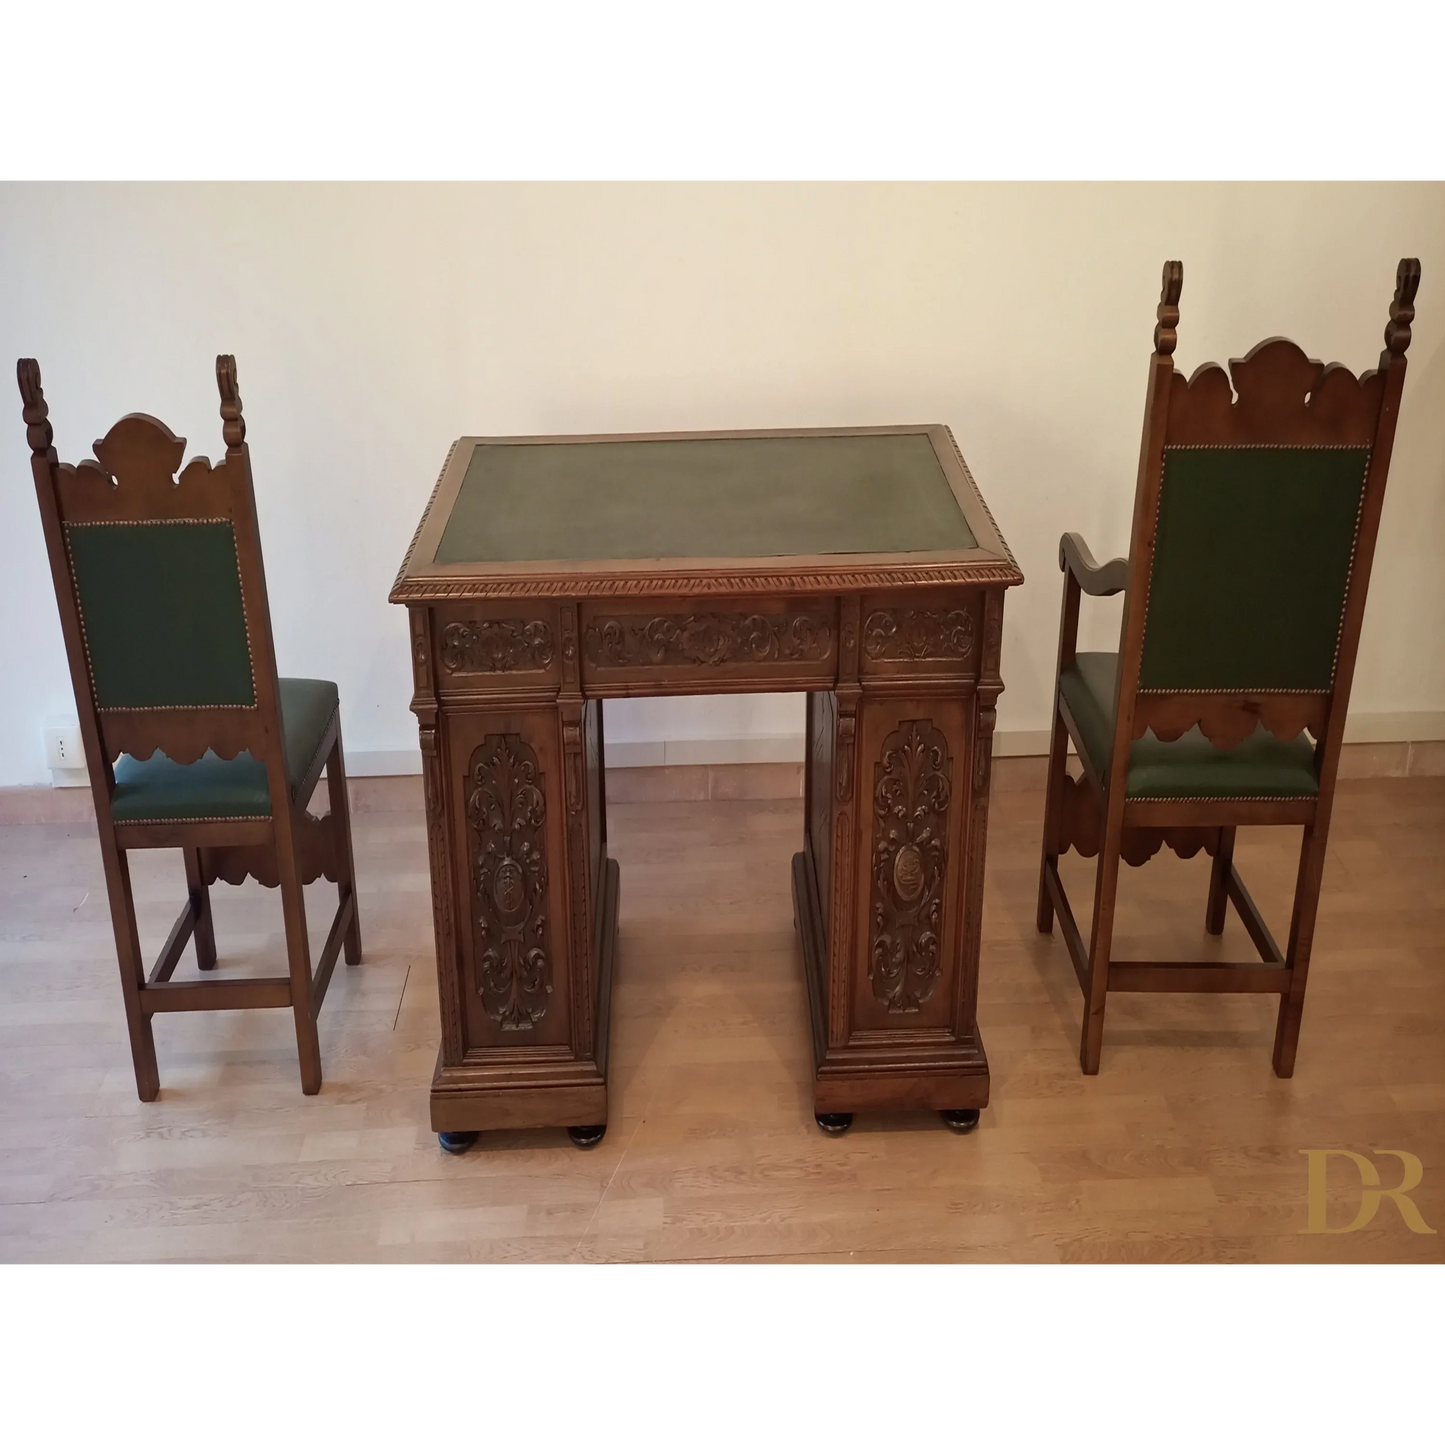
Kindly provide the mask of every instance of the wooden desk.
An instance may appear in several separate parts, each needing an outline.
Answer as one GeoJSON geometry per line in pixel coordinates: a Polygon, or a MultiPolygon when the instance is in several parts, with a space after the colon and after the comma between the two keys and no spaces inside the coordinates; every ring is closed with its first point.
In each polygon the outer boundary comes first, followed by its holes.
{"type": "Polygon", "coordinates": [[[608,1015],[620,876],[606,849],[603,699],[624,696],[802,690],[808,693],[803,849],[793,859],[793,889],[816,1061],[815,1105],[821,1127],[841,1132],[857,1109],[933,1108],[964,1129],[988,1100],[989,1072],[975,1017],[986,826],[1004,591],[1023,580],[945,426],[585,437],[461,438],[453,447],[390,596],[408,607],[425,787],[442,1031],[430,1116],[446,1147],[461,1148],[481,1129],[567,1125],[579,1144],[600,1140],[607,1118],[608,1015]]]}

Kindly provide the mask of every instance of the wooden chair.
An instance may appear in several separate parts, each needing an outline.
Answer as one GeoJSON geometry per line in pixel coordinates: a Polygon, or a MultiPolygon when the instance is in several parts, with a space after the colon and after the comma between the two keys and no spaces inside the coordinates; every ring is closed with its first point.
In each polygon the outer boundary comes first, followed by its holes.
{"type": "Polygon", "coordinates": [[[176,477],[186,444],[153,416],[133,414],[120,419],[79,466],[58,463],[36,361],[21,359],[17,368],[35,480],[91,780],[139,1097],[150,1102],[160,1090],[151,1020],[170,1011],[289,1007],[294,1013],[303,1091],[314,1095],[322,1083],[316,1019],[339,951],[358,965],[361,953],[337,688],[332,682],[277,677],[249,456],[233,357],[220,356],[216,366],[227,455],[217,466],[197,457],[176,477]],[[286,976],[180,981],[171,978],[192,936],[199,969],[208,973],[218,965],[207,886],[218,879],[239,884],[248,875],[281,891],[289,965],[286,976]],[[189,896],[152,970],[144,971],[127,862],[133,848],[178,848],[183,850],[189,896]],[[338,885],[339,905],[314,976],[310,960],[302,885],[323,875],[338,885]],[[316,819],[306,807],[325,768],[331,812],[316,819]]]}
{"type": "Polygon", "coordinates": [[[1279,993],[1273,1064],[1281,1078],[1293,1073],[1343,731],[1405,369],[1420,263],[1403,260],[1378,368],[1357,378],[1343,365],[1322,366],[1285,338],[1268,339],[1226,370],[1208,363],[1186,380],[1172,367],[1183,267],[1167,262],[1151,361],[1129,557],[1099,566],[1076,533],[1062,537],[1059,560],[1065,573],[1037,919],[1040,932],[1050,932],[1056,911],[1085,1000],[1080,1056],[1083,1073],[1097,1074],[1108,990],[1279,993]],[[1121,962],[1110,957],[1119,864],[1141,865],[1165,843],[1184,858],[1204,849],[1214,858],[1204,927],[1218,935],[1232,901],[1264,964],[1121,962]],[[1304,825],[1288,948],[1281,951],[1233,865],[1237,826],[1304,825]],[[1076,643],[1081,593],[1104,596],[1125,593],[1118,653],[1078,653],[1076,643]],[[1085,948],[1060,879],[1057,858],[1070,847],[1098,860],[1090,941],[1085,948]],[[1070,737],[1083,767],[1078,781],[1065,770],[1070,737]]]}

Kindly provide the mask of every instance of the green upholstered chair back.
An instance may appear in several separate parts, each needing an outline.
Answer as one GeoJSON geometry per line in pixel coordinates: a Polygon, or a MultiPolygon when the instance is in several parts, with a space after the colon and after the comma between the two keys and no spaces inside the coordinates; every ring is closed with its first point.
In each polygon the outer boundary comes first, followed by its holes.
{"type": "Polygon", "coordinates": [[[66,539],[96,705],[100,709],[254,706],[255,694],[233,525],[229,519],[65,523],[66,539]]]}
{"type": "Polygon", "coordinates": [[[1331,689],[1370,456],[1370,446],[1191,446],[1165,447],[1139,677],[1141,691],[1327,692],[1331,689]]]}

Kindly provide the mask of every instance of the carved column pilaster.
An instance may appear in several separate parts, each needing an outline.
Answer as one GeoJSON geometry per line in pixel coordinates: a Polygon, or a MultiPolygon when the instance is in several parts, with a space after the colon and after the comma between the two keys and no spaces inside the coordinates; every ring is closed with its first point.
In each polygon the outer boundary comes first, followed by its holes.
{"type": "Polygon", "coordinates": [[[965,854],[967,866],[963,892],[963,953],[959,975],[958,1015],[971,1020],[975,1014],[980,944],[980,926],[983,904],[987,825],[997,698],[1003,689],[1000,673],[1002,620],[1004,596],[1002,589],[992,589],[985,595],[982,657],[976,692],[973,749],[972,804],[968,821],[965,854]]]}
{"type": "Polygon", "coordinates": [[[414,692],[412,708],[417,717],[422,764],[428,852],[438,978],[443,1064],[460,1065],[465,1048],[457,963],[458,956],[451,854],[447,839],[446,794],[430,634],[430,614],[427,608],[409,608],[414,692]]]}
{"type": "Polygon", "coordinates": [[[856,595],[840,599],[838,682],[836,688],[838,710],[834,760],[834,838],[832,862],[833,883],[828,935],[829,959],[827,1038],[830,1048],[846,1044],[849,1033],[855,926],[856,852],[854,845],[858,714],[862,690],[859,682],[860,600],[856,595]]]}
{"type": "Polygon", "coordinates": [[[594,1057],[594,984],[592,962],[592,901],[588,848],[586,765],[584,729],[585,706],[580,687],[578,607],[574,602],[564,602],[560,609],[562,683],[558,701],[562,739],[567,845],[567,887],[572,989],[572,1047],[577,1058],[594,1057]]]}

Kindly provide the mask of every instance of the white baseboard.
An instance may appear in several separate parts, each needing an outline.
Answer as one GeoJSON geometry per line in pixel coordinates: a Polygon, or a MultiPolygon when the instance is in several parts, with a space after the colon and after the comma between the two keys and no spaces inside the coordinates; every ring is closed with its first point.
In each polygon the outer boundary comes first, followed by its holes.
{"type": "Polygon", "coordinates": [[[349,776],[378,776],[419,775],[422,769],[420,748],[377,751],[346,751],[345,766],[349,776]]]}
{"type": "MultiPolygon", "coordinates": [[[[805,740],[801,733],[736,738],[607,742],[606,757],[610,767],[635,767],[803,761],[805,740]]],[[[1349,719],[1344,740],[1348,743],[1400,743],[1445,740],[1445,712],[1425,712],[1358,714],[1349,719]]],[[[421,772],[419,750],[397,750],[388,752],[362,752],[347,755],[348,772],[357,776],[386,776],[421,772]]],[[[994,739],[994,757],[1042,756],[1047,753],[1050,734],[1047,729],[1027,730],[997,730],[994,739]]]]}
{"type": "Polygon", "coordinates": [[[994,757],[1043,756],[1049,752],[1050,734],[1048,729],[1032,730],[996,731],[994,736],[993,753],[994,757]]]}
{"type": "MultiPolygon", "coordinates": [[[[804,736],[800,733],[736,738],[609,742],[606,747],[607,763],[615,767],[633,767],[782,762],[801,762],[804,757],[804,736]]],[[[1348,718],[1345,743],[1401,743],[1445,740],[1445,712],[1358,713],[1348,718]]],[[[359,777],[414,775],[422,772],[419,748],[349,752],[346,759],[348,774],[359,777]]],[[[1048,750],[1049,730],[997,730],[994,739],[994,757],[1042,756],[1048,750]]],[[[85,769],[52,771],[52,782],[55,787],[89,786],[85,769]]]]}
{"type": "Polygon", "coordinates": [[[1421,712],[1352,714],[1347,719],[1344,737],[1344,743],[1378,743],[1421,742],[1445,740],[1445,712],[1419,711],[1421,712]]]}
{"type": "Polygon", "coordinates": [[[804,736],[800,733],[725,739],[692,739],[640,742],[607,742],[606,759],[609,766],[624,767],[696,765],[744,763],[801,762],[804,758],[804,736]]]}

